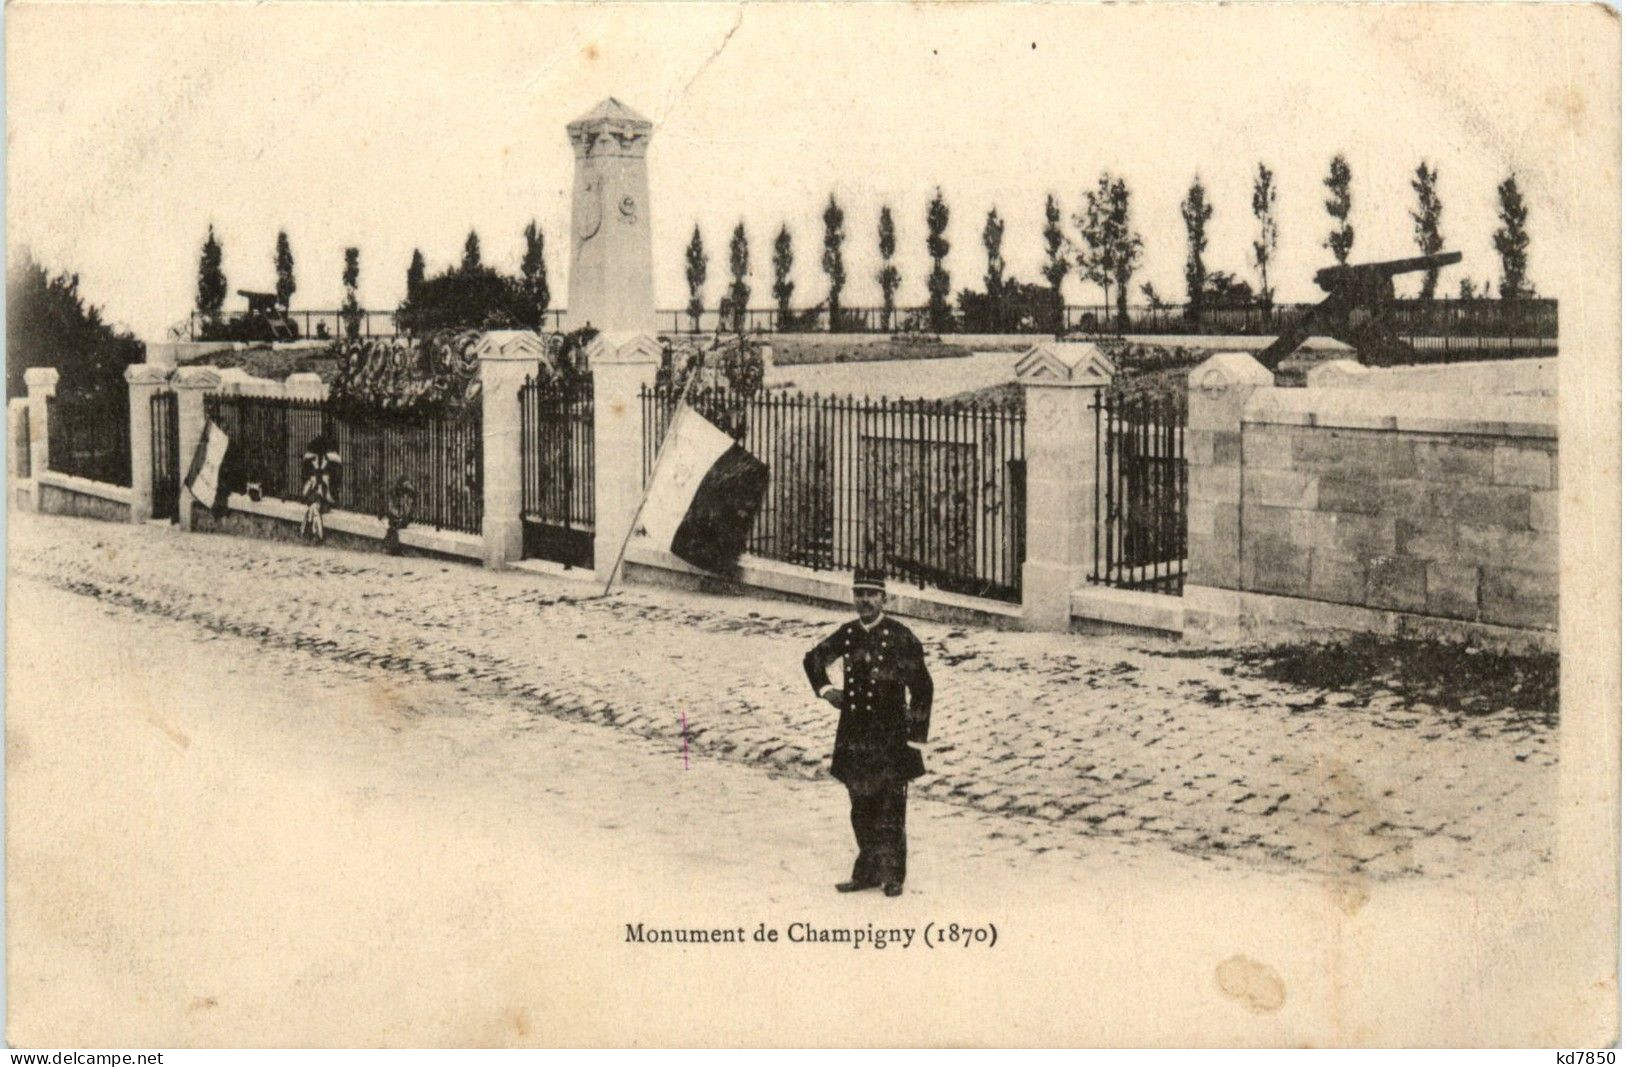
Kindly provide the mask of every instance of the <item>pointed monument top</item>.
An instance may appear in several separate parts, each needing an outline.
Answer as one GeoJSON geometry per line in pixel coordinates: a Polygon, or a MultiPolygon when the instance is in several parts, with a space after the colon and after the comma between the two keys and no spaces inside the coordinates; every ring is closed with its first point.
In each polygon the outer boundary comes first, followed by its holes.
{"type": "Polygon", "coordinates": [[[647,119],[614,97],[607,97],[589,111],[572,122],[569,126],[577,126],[609,121],[610,122],[652,125],[647,119]]]}

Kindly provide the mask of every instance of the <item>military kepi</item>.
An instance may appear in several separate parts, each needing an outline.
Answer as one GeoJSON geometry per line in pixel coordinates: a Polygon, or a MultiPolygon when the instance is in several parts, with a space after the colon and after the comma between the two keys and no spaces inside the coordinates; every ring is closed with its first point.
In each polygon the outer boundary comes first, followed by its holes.
{"type": "Polygon", "coordinates": [[[859,568],[854,571],[853,591],[875,591],[884,593],[886,590],[884,570],[869,568],[859,568]]]}

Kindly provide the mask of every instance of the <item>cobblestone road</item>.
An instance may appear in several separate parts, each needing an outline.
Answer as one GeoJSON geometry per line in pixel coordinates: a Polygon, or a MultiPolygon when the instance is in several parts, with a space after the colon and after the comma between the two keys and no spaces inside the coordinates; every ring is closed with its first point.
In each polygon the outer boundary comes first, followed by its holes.
{"type": "MultiPolygon", "coordinates": [[[[1168,654],[1177,646],[1136,638],[980,632],[909,620],[925,645],[938,688],[928,768],[914,795],[963,808],[996,836],[1036,851],[1098,848],[1102,843],[1162,847],[1219,862],[1371,877],[1524,874],[1549,856],[1556,753],[1555,730],[1523,718],[1455,715],[1446,709],[1282,685],[1232,672],[1228,658],[1168,654]]],[[[20,513],[9,527],[11,572],[118,607],[328,660],[424,676],[540,714],[607,726],[680,748],[702,754],[805,777],[823,775],[834,733],[833,716],[811,694],[799,670],[803,650],[845,617],[838,611],[786,603],[632,587],[600,599],[584,584],[520,573],[490,573],[467,566],[20,513]]]]}

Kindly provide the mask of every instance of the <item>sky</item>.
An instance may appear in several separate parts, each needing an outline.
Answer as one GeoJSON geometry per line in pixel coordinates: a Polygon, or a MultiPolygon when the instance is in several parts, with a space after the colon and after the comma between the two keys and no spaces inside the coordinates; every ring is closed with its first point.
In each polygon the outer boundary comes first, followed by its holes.
{"type": "MultiPolygon", "coordinates": [[[[584,6],[493,4],[52,5],[22,2],[7,6],[8,248],[81,275],[81,290],[111,318],[156,341],[194,305],[198,251],[211,224],[221,239],[230,288],[272,289],[275,235],[286,229],[296,258],[296,309],[339,306],[344,247],[360,247],[362,305],[387,310],[400,301],[412,249],[422,248],[432,272],[456,262],[469,229],[480,233],[486,262],[516,272],[528,220],[542,225],[555,306],[567,302],[569,194],[574,163],[563,126],[612,94],[656,123],[649,158],[657,304],[674,308],[686,301],[682,250],[697,223],[712,254],[707,304],[722,295],[728,235],[742,221],[751,240],[753,305],[771,305],[771,239],[787,223],[795,241],[798,306],[822,300],[828,287],[818,265],[824,203],[833,192],[846,212],[847,305],[878,304],[876,222],[883,203],[897,216],[902,305],[925,301],[925,206],[939,186],[949,206],[953,288],[979,285],[986,264],[980,233],[989,207],[1004,217],[1007,273],[1040,282],[1044,196],[1056,194],[1070,223],[1102,168],[1126,179],[1145,248],[1141,275],[1167,297],[1182,298],[1185,248],[1178,203],[1199,174],[1214,205],[1206,262],[1251,280],[1251,179],[1261,160],[1277,173],[1280,244],[1271,274],[1280,300],[1318,299],[1311,274],[1329,261],[1323,181],[1331,155],[1343,151],[1353,170],[1355,261],[1413,255],[1410,179],[1419,159],[1439,168],[1446,247],[1466,256],[1440,283],[1452,295],[1463,272],[1480,283],[1500,277],[1493,246],[1497,182],[1515,172],[1530,205],[1530,277],[1542,295],[1564,297],[1579,266],[1565,252],[1617,228],[1617,218],[1578,194],[1576,144],[1602,136],[1613,144],[1611,188],[1618,191],[1618,21],[1598,6],[817,5],[584,6]]],[[[1066,285],[1069,300],[1099,300],[1075,275],[1066,285]]]]}

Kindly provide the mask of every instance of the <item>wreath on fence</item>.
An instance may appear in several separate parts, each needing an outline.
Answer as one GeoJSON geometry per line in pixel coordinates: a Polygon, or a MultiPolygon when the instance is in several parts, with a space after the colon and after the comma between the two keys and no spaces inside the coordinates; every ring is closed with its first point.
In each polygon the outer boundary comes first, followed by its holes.
{"type": "Polygon", "coordinates": [[[709,343],[685,339],[663,339],[662,355],[655,381],[657,391],[675,399],[686,394],[697,410],[738,440],[745,434],[747,401],[762,391],[765,380],[765,361],[762,344],[742,333],[731,336],[716,336],[709,343]]]}
{"type": "Polygon", "coordinates": [[[350,339],[335,343],[328,352],[337,362],[336,375],[330,387],[330,400],[336,408],[400,414],[457,414],[477,405],[481,393],[476,348],[482,334],[474,330],[443,330],[415,338],[384,338],[350,339]]]}

